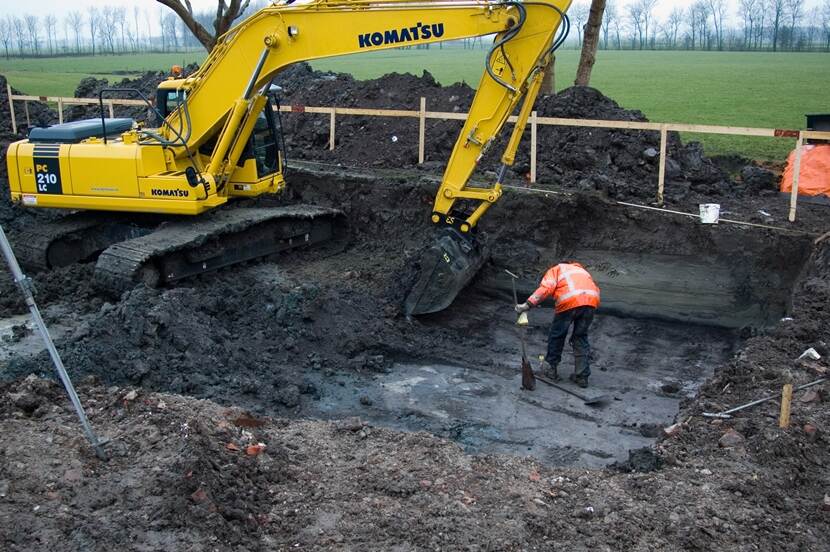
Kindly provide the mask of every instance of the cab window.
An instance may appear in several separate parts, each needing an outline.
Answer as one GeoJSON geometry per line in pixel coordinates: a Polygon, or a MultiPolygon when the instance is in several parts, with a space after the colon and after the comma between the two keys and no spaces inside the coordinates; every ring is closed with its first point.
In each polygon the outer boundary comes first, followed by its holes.
{"type": "Polygon", "coordinates": [[[277,146],[270,109],[266,109],[259,116],[255,125],[252,136],[253,154],[256,164],[258,177],[263,177],[272,174],[276,172],[278,163],[277,146]]]}

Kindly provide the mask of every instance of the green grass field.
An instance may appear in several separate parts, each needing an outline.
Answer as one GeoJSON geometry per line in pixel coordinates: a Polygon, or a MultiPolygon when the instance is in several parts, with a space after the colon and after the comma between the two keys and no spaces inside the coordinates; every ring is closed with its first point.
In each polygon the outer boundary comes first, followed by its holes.
{"type": "MultiPolygon", "coordinates": [[[[599,54],[592,84],[627,108],[641,109],[651,121],[664,122],[787,128],[804,128],[804,114],[830,112],[830,55],[817,53],[628,52],[604,51],[599,54]]],[[[32,94],[71,95],[79,79],[90,74],[110,77],[113,72],[138,72],[201,60],[201,52],[185,54],[162,54],[0,61],[0,73],[7,75],[13,86],[32,94]]],[[[434,48],[430,50],[396,50],[320,60],[312,64],[318,69],[348,72],[359,78],[375,78],[391,71],[419,73],[426,68],[444,85],[462,80],[476,86],[483,68],[484,51],[454,47],[434,48]]],[[[760,159],[782,159],[793,146],[792,140],[703,135],[685,136],[703,141],[709,154],[737,153],[760,159]]],[[[569,50],[560,53],[557,63],[557,88],[569,86],[575,73],[579,53],[569,50]]]]}
{"type": "Polygon", "coordinates": [[[175,64],[183,65],[195,62],[201,62],[205,57],[204,52],[199,51],[191,53],[69,57],[36,59],[22,59],[0,60],[0,74],[5,75],[13,87],[29,94],[52,96],[72,96],[80,80],[87,76],[106,78],[112,83],[117,82],[126,77],[131,77],[147,71],[169,70],[175,64]]]}

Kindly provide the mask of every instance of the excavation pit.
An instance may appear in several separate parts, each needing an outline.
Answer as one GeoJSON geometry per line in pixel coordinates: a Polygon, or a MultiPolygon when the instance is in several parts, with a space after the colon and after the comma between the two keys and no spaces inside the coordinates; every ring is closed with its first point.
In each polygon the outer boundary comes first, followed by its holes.
{"type": "MultiPolygon", "coordinates": [[[[393,364],[389,372],[362,380],[356,385],[352,377],[339,375],[319,381],[320,399],[312,404],[307,414],[334,419],[357,415],[369,422],[408,431],[423,430],[458,442],[470,452],[530,455],[549,465],[595,467],[626,459],[629,450],[649,445],[674,421],[681,399],[690,398],[718,364],[726,360],[738,342],[733,331],[666,322],[625,319],[607,315],[597,317],[591,336],[598,356],[590,389],[571,388],[589,397],[607,393],[615,399],[602,408],[586,406],[580,400],[538,382],[535,392],[521,390],[520,353],[508,331],[502,336],[507,352],[472,368],[419,362],[393,364]]],[[[543,352],[544,328],[533,327],[531,349],[543,352]]],[[[573,365],[567,354],[561,370],[567,375],[573,365]]],[[[500,318],[504,328],[510,329],[511,319],[500,318]]]]}
{"type": "MultiPolygon", "coordinates": [[[[351,371],[315,378],[319,398],[306,407],[303,414],[328,418],[359,416],[370,423],[406,430],[423,430],[454,440],[471,452],[531,455],[548,464],[596,467],[627,459],[629,450],[651,444],[674,422],[682,400],[692,398],[717,367],[727,363],[744,339],[778,323],[787,313],[792,289],[812,247],[807,237],[731,226],[708,227],[686,219],[613,206],[588,198],[539,198],[528,194],[508,194],[482,224],[491,245],[491,263],[446,312],[420,318],[412,327],[413,334],[425,326],[442,338],[421,348],[419,356],[408,356],[392,348],[378,347],[395,361],[385,372],[356,376],[351,371]],[[610,395],[615,399],[603,409],[587,406],[577,399],[540,383],[534,392],[521,390],[519,341],[512,306],[511,282],[504,269],[522,274],[518,284],[521,299],[531,293],[548,265],[567,258],[581,261],[592,273],[603,291],[603,305],[592,328],[593,376],[585,395],[610,395]]],[[[547,306],[532,312],[527,346],[533,365],[545,350],[552,309],[547,306]]],[[[301,195],[330,196],[314,181],[308,180],[301,195]]],[[[568,345],[559,372],[566,377],[574,365],[568,345]]],[[[376,228],[378,236],[396,235],[395,220],[376,228]]],[[[372,190],[382,204],[390,190],[376,185],[372,190]]],[[[410,185],[402,185],[397,193],[415,193],[410,185]]]]}
{"type": "MultiPolygon", "coordinates": [[[[136,288],[111,305],[82,286],[61,302],[52,286],[65,285],[57,271],[44,280],[47,319],[63,328],[59,341],[65,363],[77,378],[93,374],[108,385],[131,385],[214,400],[265,415],[335,419],[356,416],[372,425],[432,433],[455,441],[471,452],[534,456],[547,465],[596,467],[627,459],[628,451],[651,444],[675,420],[681,401],[694,396],[699,386],[730,359],[744,339],[778,323],[788,313],[791,291],[812,248],[810,239],[792,234],[722,225],[712,227],[679,217],[617,206],[593,196],[536,196],[529,193],[508,193],[481,223],[481,236],[490,248],[490,261],[448,311],[408,321],[401,312],[403,298],[416,273],[412,268],[433,231],[422,213],[434,196],[435,183],[403,177],[306,173],[292,173],[292,192],[278,202],[301,202],[342,209],[349,223],[349,240],[343,249],[300,252],[184,281],[169,289],[136,288]],[[615,400],[598,409],[540,383],[534,392],[520,390],[520,351],[507,269],[519,274],[519,297],[530,294],[548,266],[563,259],[579,259],[594,275],[603,292],[603,305],[590,332],[594,354],[590,396],[608,394],[615,400]]],[[[0,362],[4,379],[52,372],[45,354],[22,351],[0,362]]],[[[544,351],[553,309],[546,306],[532,312],[527,344],[533,364],[544,351]]],[[[560,373],[566,377],[574,365],[567,345],[560,373]]],[[[75,268],[65,274],[78,287],[83,275],[75,268]]]]}

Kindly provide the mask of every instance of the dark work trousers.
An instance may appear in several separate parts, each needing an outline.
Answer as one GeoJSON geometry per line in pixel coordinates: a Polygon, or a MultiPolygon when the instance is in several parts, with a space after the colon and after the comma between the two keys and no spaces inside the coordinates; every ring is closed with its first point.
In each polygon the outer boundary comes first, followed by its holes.
{"type": "Polygon", "coordinates": [[[574,351],[575,369],[578,375],[586,378],[590,376],[590,347],[588,339],[588,331],[594,317],[595,307],[583,306],[555,314],[550,330],[546,360],[552,368],[556,368],[560,362],[569,328],[573,325],[573,329],[570,341],[574,351]]]}

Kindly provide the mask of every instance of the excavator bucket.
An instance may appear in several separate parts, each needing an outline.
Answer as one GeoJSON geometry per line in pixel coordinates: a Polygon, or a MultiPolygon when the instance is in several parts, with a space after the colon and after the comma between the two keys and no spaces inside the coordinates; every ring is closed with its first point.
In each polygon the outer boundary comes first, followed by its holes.
{"type": "Polygon", "coordinates": [[[422,255],[420,264],[421,270],[420,275],[405,301],[406,316],[434,313],[447,308],[453,301],[461,290],[468,284],[485,262],[486,258],[475,238],[461,235],[457,230],[447,228],[440,231],[434,243],[422,255]]]}

